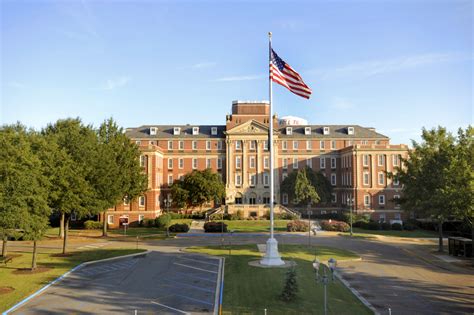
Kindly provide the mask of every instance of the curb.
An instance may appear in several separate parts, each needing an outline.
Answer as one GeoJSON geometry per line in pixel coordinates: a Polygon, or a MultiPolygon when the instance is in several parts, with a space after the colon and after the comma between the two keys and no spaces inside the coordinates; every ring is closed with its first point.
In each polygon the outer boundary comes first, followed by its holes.
{"type": "Polygon", "coordinates": [[[69,276],[73,272],[85,266],[92,264],[119,259],[136,256],[149,254],[150,250],[146,250],[148,251],[134,254],[130,254],[122,256],[113,257],[99,260],[85,262],[78,265],[73,268],[38,290],[27,297],[13,306],[9,309],[3,312],[2,315],[6,315],[27,303],[29,301],[33,298],[39,295],[51,286],[59,282],[69,276]]]}
{"type": "Polygon", "coordinates": [[[372,304],[367,300],[355,289],[344,279],[342,277],[339,273],[335,272],[334,274],[338,280],[342,282],[361,302],[372,311],[373,311],[374,315],[380,315],[380,311],[379,313],[372,304]]]}
{"type": "Polygon", "coordinates": [[[225,263],[225,259],[223,256],[220,260],[219,273],[218,278],[216,284],[216,293],[214,307],[214,314],[217,315],[221,315],[222,313],[223,292],[224,286],[224,275],[225,263]]]}

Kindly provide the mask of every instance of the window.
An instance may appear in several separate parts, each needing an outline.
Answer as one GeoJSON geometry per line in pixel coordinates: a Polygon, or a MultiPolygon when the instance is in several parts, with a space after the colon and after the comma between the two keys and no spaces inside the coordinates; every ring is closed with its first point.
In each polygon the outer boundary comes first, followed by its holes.
{"type": "Polygon", "coordinates": [[[298,141],[293,141],[293,150],[298,150],[299,141],[298,143],[298,141]]]}
{"type": "Polygon", "coordinates": [[[264,157],[264,167],[265,169],[269,169],[270,168],[269,157],[264,157]]]}
{"type": "Polygon", "coordinates": [[[348,135],[354,135],[354,127],[348,127],[348,135]]]}
{"type": "Polygon", "coordinates": [[[137,140],[135,141],[136,145],[140,146],[141,145],[141,141],[139,140],[137,140]]]}
{"type": "Polygon", "coordinates": [[[140,214],[138,217],[138,223],[141,224],[143,223],[144,219],[144,215],[140,214]]]}
{"type": "Polygon", "coordinates": [[[331,184],[332,186],[336,186],[336,175],[337,174],[333,173],[331,175],[331,184]]]}
{"type": "Polygon", "coordinates": [[[331,202],[333,203],[337,203],[337,195],[336,193],[332,193],[331,196],[331,202]]]}
{"type": "Polygon", "coordinates": [[[287,169],[288,167],[288,162],[287,158],[282,158],[282,167],[283,169],[287,169]]]}
{"type": "Polygon", "coordinates": [[[286,204],[284,205],[288,204],[288,196],[285,192],[283,195],[282,193],[282,204],[286,204]]]}
{"type": "Polygon", "coordinates": [[[282,173],[282,181],[285,180],[286,177],[287,179],[288,175],[287,173],[282,173]]]}
{"type": "Polygon", "coordinates": [[[312,148],[312,141],[311,140],[307,140],[306,143],[306,148],[307,150],[311,150],[312,148]]]}
{"type": "Polygon", "coordinates": [[[264,177],[263,178],[264,186],[267,187],[269,186],[269,175],[268,173],[264,173],[264,177]]]}
{"type": "Polygon", "coordinates": [[[395,213],[394,215],[394,219],[397,220],[401,220],[401,214],[399,213],[395,213]]]}
{"type": "Polygon", "coordinates": [[[320,144],[320,149],[323,150],[325,149],[325,141],[322,141],[321,139],[320,144]]]}
{"type": "Polygon", "coordinates": [[[217,144],[217,148],[218,150],[222,150],[223,145],[222,147],[222,141],[218,141],[217,144]]]}
{"type": "Polygon", "coordinates": [[[256,174],[249,174],[249,183],[251,187],[255,187],[256,183],[256,174]]]}
{"type": "Polygon", "coordinates": [[[367,185],[365,186],[369,185],[369,172],[364,172],[363,175],[363,185],[367,185]]]}
{"type": "Polygon", "coordinates": [[[184,141],[179,141],[179,150],[184,150],[184,141]]]}
{"type": "Polygon", "coordinates": [[[365,154],[363,156],[363,166],[368,166],[369,164],[369,155],[365,154]]]}
{"type": "Polygon", "coordinates": [[[157,128],[155,127],[150,127],[150,135],[156,135],[157,131],[157,128]]]}
{"type": "Polygon", "coordinates": [[[217,169],[222,169],[222,158],[217,158],[217,169]]]}
{"type": "Polygon", "coordinates": [[[197,158],[193,158],[193,163],[192,167],[193,169],[197,169],[198,165],[198,162],[197,158]]]}
{"type": "Polygon", "coordinates": [[[328,127],[324,127],[323,130],[323,134],[325,135],[329,135],[330,133],[330,128],[328,127]]]}
{"type": "Polygon", "coordinates": [[[241,158],[240,156],[236,156],[235,161],[235,165],[236,163],[235,167],[238,169],[242,168],[241,167],[241,158]]]}
{"type": "Polygon", "coordinates": [[[114,223],[114,216],[112,215],[108,215],[107,219],[107,223],[111,225],[115,224],[114,223]]]}
{"type": "Polygon", "coordinates": [[[123,204],[127,206],[130,204],[130,201],[128,197],[129,196],[125,196],[123,199],[123,204]]]}
{"type": "Polygon", "coordinates": [[[140,207],[144,207],[145,205],[145,196],[140,196],[139,199],[139,205],[140,207]]]}
{"type": "Polygon", "coordinates": [[[282,141],[282,148],[283,150],[287,150],[287,141],[285,140],[286,141],[282,141]]]}
{"type": "Polygon", "coordinates": [[[197,142],[198,141],[192,141],[192,148],[193,150],[197,150],[198,149],[197,142]]]}
{"type": "Polygon", "coordinates": [[[211,141],[207,140],[209,141],[206,141],[206,150],[209,151],[211,150],[211,141]]]}
{"type": "Polygon", "coordinates": [[[250,149],[251,150],[255,150],[256,148],[256,142],[255,140],[251,140],[249,145],[250,149]]]}
{"type": "Polygon", "coordinates": [[[178,127],[174,127],[173,130],[173,134],[176,135],[180,135],[180,129],[182,128],[178,127]]]}
{"type": "Polygon", "coordinates": [[[379,195],[378,201],[379,205],[385,205],[385,195],[379,195]]]}
{"type": "Polygon", "coordinates": [[[376,145],[380,145],[381,143],[381,141],[380,140],[376,140],[375,143],[376,145]]]}
{"type": "Polygon", "coordinates": [[[378,155],[378,166],[384,166],[385,158],[385,156],[381,154],[382,155],[378,155]]]}
{"type": "Polygon", "coordinates": [[[192,130],[192,134],[194,135],[198,135],[199,133],[199,127],[193,127],[192,130]]]}
{"type": "Polygon", "coordinates": [[[368,145],[368,140],[362,140],[361,143],[363,145],[368,145]]]}
{"type": "Polygon", "coordinates": [[[159,206],[160,204],[160,195],[156,195],[156,205],[159,206]]]}
{"type": "Polygon", "coordinates": [[[211,135],[217,135],[217,127],[211,127],[211,135]]]}
{"type": "Polygon", "coordinates": [[[292,165],[293,169],[298,169],[298,158],[294,157],[296,158],[293,158],[293,167],[292,165]]]}
{"type": "Polygon", "coordinates": [[[370,206],[370,196],[368,195],[364,195],[364,205],[366,206],[370,206]]]}
{"type": "Polygon", "coordinates": [[[253,156],[252,155],[249,159],[249,167],[251,168],[255,168],[255,157],[253,156]]]}
{"type": "Polygon", "coordinates": [[[331,157],[331,169],[336,169],[336,159],[335,157],[331,157]]]}
{"type": "Polygon", "coordinates": [[[168,141],[168,150],[173,150],[173,141],[168,141]]]}
{"type": "Polygon", "coordinates": [[[305,135],[311,135],[311,127],[305,127],[305,135]]]}
{"type": "Polygon", "coordinates": [[[183,158],[179,158],[179,163],[178,161],[179,165],[179,169],[183,169],[184,167],[184,159],[183,158]]]}
{"type": "Polygon", "coordinates": [[[326,161],[327,160],[323,157],[320,157],[320,167],[321,169],[325,169],[326,161]]]}
{"type": "Polygon", "coordinates": [[[386,215],[383,213],[381,214],[379,214],[379,221],[380,223],[384,223],[386,219],[386,215]]]}
{"type": "Polygon", "coordinates": [[[72,212],[70,218],[71,221],[76,221],[77,220],[77,216],[75,212],[72,212]]]}
{"type": "Polygon", "coordinates": [[[168,169],[172,169],[173,167],[173,159],[169,158],[171,159],[168,159],[168,169]]]}
{"type": "Polygon", "coordinates": [[[236,174],[235,176],[235,180],[236,186],[241,186],[242,182],[241,184],[241,176],[240,174],[236,174]]]}
{"type": "Polygon", "coordinates": [[[263,145],[264,143],[264,151],[268,151],[269,149],[268,140],[264,140],[263,145]]]}
{"type": "Polygon", "coordinates": [[[308,158],[306,161],[306,165],[311,168],[312,168],[312,158],[308,158]]]}
{"type": "Polygon", "coordinates": [[[141,167],[145,167],[146,165],[146,157],[145,155],[141,155],[140,158],[140,165],[141,167]]]}
{"type": "Polygon", "coordinates": [[[399,155],[392,155],[392,160],[393,166],[399,166],[399,155]]]}
{"type": "Polygon", "coordinates": [[[292,135],[292,127],[286,127],[286,134],[288,135],[292,135]]]}
{"type": "Polygon", "coordinates": [[[399,180],[397,175],[396,174],[393,178],[393,185],[395,186],[399,186],[399,180]]]}
{"type": "Polygon", "coordinates": [[[184,175],[182,174],[178,174],[178,180],[182,181],[184,177],[184,175]]]}
{"type": "Polygon", "coordinates": [[[336,149],[336,142],[337,141],[333,140],[331,142],[331,149],[336,149]]]}
{"type": "Polygon", "coordinates": [[[241,150],[241,144],[242,144],[240,140],[236,140],[238,141],[235,141],[235,149],[237,150],[241,150]]]}
{"type": "Polygon", "coordinates": [[[174,175],[170,174],[168,176],[168,184],[170,187],[173,183],[173,176],[174,175]]]}
{"type": "Polygon", "coordinates": [[[206,168],[211,168],[211,160],[212,159],[208,158],[206,160],[206,168]]]}
{"type": "Polygon", "coordinates": [[[385,174],[383,172],[379,172],[378,175],[378,181],[379,185],[384,185],[385,183],[385,174]]]}

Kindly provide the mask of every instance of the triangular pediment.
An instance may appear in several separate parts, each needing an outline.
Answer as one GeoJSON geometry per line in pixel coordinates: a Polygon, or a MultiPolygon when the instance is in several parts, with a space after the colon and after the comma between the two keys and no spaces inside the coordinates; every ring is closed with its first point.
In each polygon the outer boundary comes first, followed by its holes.
{"type": "Polygon", "coordinates": [[[233,135],[249,134],[262,135],[267,135],[269,129],[266,125],[261,123],[254,120],[250,120],[246,122],[236,126],[235,127],[231,129],[226,131],[226,134],[233,135]]]}

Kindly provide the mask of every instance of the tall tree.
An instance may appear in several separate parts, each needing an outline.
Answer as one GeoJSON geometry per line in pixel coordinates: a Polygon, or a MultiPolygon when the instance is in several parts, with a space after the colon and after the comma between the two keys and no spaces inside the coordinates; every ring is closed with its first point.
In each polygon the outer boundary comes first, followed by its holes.
{"type": "MultiPolygon", "coordinates": [[[[438,223],[439,241],[438,251],[443,252],[443,224],[449,219],[458,219],[463,218],[463,213],[472,213],[472,162],[465,158],[469,150],[465,148],[467,140],[460,136],[457,140],[441,126],[436,129],[428,130],[422,129],[422,143],[413,142],[413,149],[409,153],[408,159],[403,159],[403,166],[388,175],[392,177],[397,177],[402,185],[403,194],[400,202],[404,209],[415,213],[421,217],[430,218],[438,223]]],[[[472,130],[466,133],[471,133],[470,139],[472,143],[472,130]]]]}
{"type": "Polygon", "coordinates": [[[102,123],[97,131],[98,144],[99,144],[96,157],[91,181],[96,195],[98,207],[102,213],[103,221],[103,236],[107,236],[107,221],[105,217],[105,211],[109,208],[113,207],[125,198],[132,200],[144,193],[148,189],[147,177],[139,163],[140,155],[140,151],[137,145],[131,142],[124,132],[122,128],[118,126],[112,118],[110,118],[102,123]]]}
{"type": "Polygon", "coordinates": [[[225,197],[225,186],[217,173],[213,173],[210,169],[200,171],[196,170],[185,175],[183,179],[173,183],[171,190],[173,201],[176,205],[192,207],[202,207],[203,204],[213,201],[215,202],[220,200],[225,197]]]}
{"type": "MultiPolygon", "coordinates": [[[[319,172],[316,172],[307,166],[305,169],[290,173],[281,184],[280,189],[282,193],[286,193],[288,197],[291,202],[299,200],[294,204],[307,205],[306,201],[302,202],[304,195],[301,195],[297,199],[296,192],[296,184],[299,175],[300,179],[299,182],[307,185],[305,182],[301,173],[303,173],[306,180],[310,186],[314,188],[317,197],[313,196],[316,203],[321,201],[325,203],[330,202],[332,189],[331,185],[327,178],[319,172]]],[[[304,194],[304,191],[300,190],[302,194],[304,194]]]]}
{"type": "Polygon", "coordinates": [[[306,175],[306,170],[298,170],[296,177],[295,183],[295,187],[294,196],[295,194],[294,202],[297,204],[303,204],[309,206],[314,203],[318,203],[320,200],[320,198],[316,191],[315,187],[311,184],[306,175]]]}

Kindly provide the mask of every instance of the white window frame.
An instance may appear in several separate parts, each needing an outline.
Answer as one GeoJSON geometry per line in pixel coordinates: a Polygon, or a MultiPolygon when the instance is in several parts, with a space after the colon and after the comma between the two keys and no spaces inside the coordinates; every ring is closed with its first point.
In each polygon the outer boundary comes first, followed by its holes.
{"type": "Polygon", "coordinates": [[[286,127],[286,135],[292,135],[292,131],[293,131],[292,127],[286,127]]]}
{"type": "Polygon", "coordinates": [[[249,159],[249,168],[254,169],[256,167],[255,162],[255,156],[250,156],[249,159]]]}
{"type": "Polygon", "coordinates": [[[199,127],[193,127],[192,130],[192,135],[198,135],[199,133],[199,127]]]}
{"type": "Polygon", "coordinates": [[[320,169],[325,169],[326,167],[326,158],[324,157],[320,157],[320,169]]]}
{"type": "Polygon", "coordinates": [[[184,158],[179,158],[178,163],[178,165],[179,169],[183,169],[184,167],[184,158]]]}
{"type": "Polygon", "coordinates": [[[365,171],[367,172],[363,172],[363,185],[365,186],[369,186],[370,184],[370,176],[369,172],[365,171]]]}
{"type": "Polygon", "coordinates": [[[364,195],[364,206],[369,207],[370,207],[371,203],[370,200],[371,202],[370,197],[370,195],[364,195]]]}
{"type": "Polygon", "coordinates": [[[217,127],[211,127],[211,135],[217,135],[217,127]]]}
{"type": "Polygon", "coordinates": [[[222,146],[223,148],[222,143],[222,142],[220,139],[217,143],[217,148],[218,150],[222,150],[222,146]]]}
{"type": "Polygon", "coordinates": [[[197,158],[193,158],[192,163],[192,169],[197,169],[198,167],[198,160],[197,158]]]}
{"type": "Polygon", "coordinates": [[[254,173],[250,173],[249,176],[249,183],[250,187],[255,187],[256,185],[256,174],[254,173]]]}
{"type": "Polygon", "coordinates": [[[264,151],[268,151],[269,149],[269,144],[268,140],[264,140],[263,143],[264,151]]]}
{"type": "Polygon", "coordinates": [[[139,214],[138,217],[138,223],[141,224],[144,220],[145,216],[143,214],[139,214]]]}
{"type": "Polygon", "coordinates": [[[288,160],[285,156],[283,159],[282,157],[282,167],[284,170],[288,169],[288,160]]]}
{"type": "Polygon", "coordinates": [[[325,150],[325,141],[324,140],[320,140],[320,148],[321,150],[325,150]]]}
{"type": "Polygon", "coordinates": [[[239,187],[242,185],[242,180],[241,175],[240,173],[236,173],[235,176],[235,184],[238,188],[239,187]]]}
{"type": "Polygon", "coordinates": [[[385,174],[383,172],[379,172],[378,175],[378,184],[382,186],[386,185],[385,184],[385,174]]]}
{"type": "Polygon", "coordinates": [[[108,215],[107,218],[107,223],[110,225],[114,224],[114,215],[108,215]]]}
{"type": "Polygon", "coordinates": [[[172,158],[168,158],[168,169],[173,169],[173,159],[172,158]]]}
{"type": "Polygon", "coordinates": [[[369,159],[370,159],[368,154],[364,154],[363,157],[363,166],[369,166],[369,159]]]}
{"type": "Polygon", "coordinates": [[[292,167],[294,169],[298,169],[299,165],[298,164],[299,162],[297,157],[295,157],[293,158],[292,167]]]}
{"type": "Polygon", "coordinates": [[[174,181],[173,176],[173,174],[168,174],[168,186],[171,186],[172,185],[174,181]]]}
{"type": "Polygon", "coordinates": [[[242,163],[241,156],[236,156],[235,159],[235,168],[237,169],[241,169],[242,167],[242,163]]]}
{"type": "Polygon", "coordinates": [[[198,148],[197,142],[198,141],[194,140],[192,142],[192,148],[193,150],[197,150],[198,148]]]}
{"type": "Polygon", "coordinates": [[[312,168],[312,158],[311,157],[307,159],[306,160],[306,165],[311,168],[312,168]]]}
{"type": "Polygon", "coordinates": [[[256,142],[255,140],[251,140],[249,145],[249,149],[252,150],[256,150],[256,142]]]}
{"type": "Polygon", "coordinates": [[[146,203],[146,199],[145,196],[141,196],[140,195],[139,200],[138,204],[139,202],[139,207],[145,207],[146,203]]]}
{"type": "Polygon", "coordinates": [[[211,158],[207,158],[206,161],[206,168],[211,168],[211,158]]]}
{"type": "Polygon", "coordinates": [[[379,154],[378,157],[378,166],[384,166],[385,159],[385,155],[381,154],[379,154]]]}
{"type": "Polygon", "coordinates": [[[336,149],[337,145],[336,144],[336,140],[331,140],[331,149],[336,149]]]}
{"type": "Polygon", "coordinates": [[[217,169],[220,169],[218,170],[222,169],[222,158],[218,157],[220,158],[217,158],[217,169]]]}
{"type": "Polygon", "coordinates": [[[287,141],[285,140],[283,141],[282,142],[282,150],[287,150],[287,141]]]}
{"type": "Polygon", "coordinates": [[[168,150],[173,150],[173,141],[168,141],[168,150]]]}
{"type": "Polygon", "coordinates": [[[335,173],[332,173],[331,176],[331,184],[332,186],[336,186],[337,184],[337,178],[335,173]]]}
{"type": "Polygon", "coordinates": [[[141,167],[145,167],[146,165],[146,157],[145,155],[141,155],[140,158],[140,165],[141,167]]]}
{"type": "Polygon", "coordinates": [[[140,146],[141,145],[141,141],[140,140],[136,140],[135,143],[136,145],[140,146]]]}
{"type": "Polygon", "coordinates": [[[378,197],[378,201],[379,205],[385,205],[385,195],[379,195],[378,197]]]}
{"type": "Polygon", "coordinates": [[[180,140],[179,143],[179,150],[184,150],[184,141],[180,140]]]}
{"type": "Polygon", "coordinates": [[[180,135],[180,132],[181,128],[179,127],[174,127],[173,130],[173,134],[176,135],[180,135]]]}
{"type": "Polygon", "coordinates": [[[325,135],[329,135],[330,133],[330,128],[328,127],[323,127],[323,134],[325,135]]]}
{"type": "Polygon", "coordinates": [[[242,141],[240,140],[236,140],[235,143],[235,150],[239,150],[238,151],[242,150],[242,141]]]}
{"type": "Polygon", "coordinates": [[[399,166],[400,162],[399,164],[400,160],[400,156],[398,154],[394,154],[393,156],[392,154],[392,165],[395,166],[399,166]]]}
{"type": "Polygon", "coordinates": [[[333,204],[337,203],[337,193],[331,193],[331,203],[335,203],[333,204]]]}
{"type": "Polygon", "coordinates": [[[298,150],[299,148],[299,141],[297,140],[293,140],[293,150],[298,150]]]}
{"type": "Polygon", "coordinates": [[[282,204],[287,205],[288,203],[288,194],[284,193],[282,195],[282,204]]]}
{"type": "Polygon", "coordinates": [[[312,140],[306,140],[306,148],[307,150],[311,150],[312,148],[312,140]]]}
{"type": "Polygon", "coordinates": [[[268,187],[269,185],[269,175],[268,173],[264,173],[263,176],[263,183],[265,187],[268,187]]]}
{"type": "Polygon", "coordinates": [[[208,140],[206,142],[206,150],[209,151],[211,150],[211,142],[212,141],[208,140]]]}
{"type": "Polygon", "coordinates": [[[337,162],[335,157],[331,157],[331,169],[336,169],[337,167],[337,162]]]}
{"type": "Polygon", "coordinates": [[[264,165],[264,169],[268,169],[270,168],[270,164],[269,157],[264,157],[263,163],[264,165]]]}
{"type": "Polygon", "coordinates": [[[348,127],[348,135],[354,135],[354,127],[348,127]]]}
{"type": "Polygon", "coordinates": [[[305,135],[311,135],[311,127],[305,127],[304,131],[305,133],[305,135]]]}

